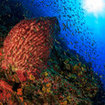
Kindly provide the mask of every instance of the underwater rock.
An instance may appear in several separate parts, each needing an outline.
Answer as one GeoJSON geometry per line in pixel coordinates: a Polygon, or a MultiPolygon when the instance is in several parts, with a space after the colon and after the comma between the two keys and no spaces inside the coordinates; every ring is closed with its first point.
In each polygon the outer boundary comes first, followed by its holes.
{"type": "MultiPolygon", "coordinates": [[[[52,48],[53,42],[53,38],[52,38],[55,33],[54,27],[57,26],[57,20],[54,16],[54,18],[47,18],[49,17],[44,18],[40,17],[42,18],[38,18],[27,20],[23,20],[13,27],[4,41],[3,52],[4,59],[2,63],[2,67],[6,68],[7,69],[10,67],[12,67],[12,70],[18,72],[18,70],[21,70],[22,72],[31,71],[35,76],[35,72],[40,72],[45,66],[49,57],[50,52],[50,48],[52,48]]],[[[19,74],[21,73],[16,73],[19,74]]]]}

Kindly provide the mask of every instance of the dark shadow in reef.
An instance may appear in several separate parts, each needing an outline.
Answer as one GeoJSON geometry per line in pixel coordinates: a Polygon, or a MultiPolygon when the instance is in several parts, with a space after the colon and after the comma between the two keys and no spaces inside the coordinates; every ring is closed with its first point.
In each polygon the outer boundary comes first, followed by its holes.
{"type": "MultiPolygon", "coordinates": [[[[15,0],[0,0],[0,36],[2,39],[3,40],[4,40],[11,28],[21,20],[24,19],[23,13],[24,15],[23,10],[23,8],[20,2],[19,2],[15,0]]],[[[0,43],[0,46],[4,45],[2,44],[4,43],[0,43]]]]}

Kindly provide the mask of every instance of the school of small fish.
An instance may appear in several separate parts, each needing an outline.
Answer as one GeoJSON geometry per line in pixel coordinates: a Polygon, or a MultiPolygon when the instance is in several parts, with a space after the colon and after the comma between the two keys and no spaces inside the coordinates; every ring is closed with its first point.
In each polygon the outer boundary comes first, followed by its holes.
{"type": "MultiPolygon", "coordinates": [[[[2,86],[0,86],[1,91],[3,86],[8,85],[12,85],[14,86],[12,82],[17,82],[14,84],[18,84],[18,86],[16,89],[16,94],[15,99],[19,101],[19,103],[25,102],[23,103],[26,105],[33,105],[33,103],[40,105],[50,105],[50,100],[52,103],[52,105],[64,105],[94,105],[92,102],[91,98],[95,96],[100,89],[102,88],[98,87],[97,83],[95,80],[92,72],[89,71],[88,63],[84,64],[82,64],[81,60],[80,56],[83,56],[87,62],[93,62],[97,59],[98,59],[99,55],[97,55],[96,50],[97,45],[94,38],[94,33],[92,33],[89,29],[86,24],[85,15],[85,11],[81,8],[81,4],[78,0],[71,1],[73,0],[18,0],[21,1],[16,4],[16,7],[20,7],[23,6],[24,11],[23,15],[24,19],[39,17],[55,17],[58,19],[59,23],[60,29],[59,28],[60,33],[56,35],[54,35],[54,46],[51,46],[52,50],[55,48],[54,52],[56,56],[56,57],[52,54],[53,55],[53,59],[49,59],[49,63],[53,65],[48,69],[42,72],[41,76],[42,76],[40,80],[36,81],[35,77],[31,74],[29,77],[28,83],[24,82],[25,83],[20,83],[17,77],[14,73],[14,72],[9,71],[5,71],[6,79],[6,80],[10,79],[9,75],[11,74],[12,81],[11,84],[6,83],[2,86]],[[67,57],[69,52],[73,50],[75,50],[73,52],[75,56],[75,57],[71,54],[72,57],[68,59],[67,57]],[[26,98],[30,94],[34,95],[27,100],[26,98]],[[74,84],[69,84],[68,80],[70,81],[74,81],[74,84]],[[72,69],[70,68],[74,69],[68,74],[68,71],[72,69]],[[45,104],[40,104],[40,100],[45,104]],[[31,90],[33,91],[29,91],[29,88],[33,89],[31,90]],[[58,51],[59,53],[56,52],[57,49],[59,49],[58,51]],[[33,98],[37,101],[35,102],[34,100],[33,102],[33,98]],[[51,101],[49,97],[53,99],[51,101]],[[29,100],[32,99],[32,102],[30,101],[29,100]],[[83,71],[78,71],[78,70],[82,70],[83,71]],[[56,92],[59,91],[59,94],[56,92]],[[60,64],[62,65],[60,68],[60,64]],[[70,93],[72,90],[72,94],[70,93]],[[45,99],[42,98],[45,97],[45,99]],[[57,61],[54,60],[56,59],[57,61]],[[50,70],[51,72],[48,71],[50,70]],[[57,44],[57,48],[56,47],[57,44]]],[[[99,69],[103,66],[102,72],[104,72],[105,70],[105,65],[99,65],[98,67],[99,69]]],[[[96,105],[105,105],[105,103],[102,104],[99,99],[99,101],[96,101],[96,105]]],[[[12,103],[9,105],[17,105],[17,103],[13,101],[8,101],[12,103]]],[[[104,79],[104,75],[99,75],[99,78],[104,79]]],[[[100,94],[102,94],[102,98],[105,99],[104,93],[103,91],[103,95],[100,91],[100,94]]],[[[97,68],[98,63],[92,66],[97,68]]],[[[95,73],[94,75],[97,77],[99,73],[95,73]]],[[[7,100],[9,96],[12,96],[9,94],[6,96],[7,100]]],[[[8,14],[8,18],[12,16],[8,14]]],[[[55,27],[57,28],[58,27],[55,23],[55,27]]],[[[4,72],[1,72],[2,75],[4,75],[4,72]]],[[[6,95],[7,92],[3,91],[6,95]]],[[[4,0],[7,2],[10,0],[4,0]]],[[[37,32],[37,29],[33,31],[37,32]]],[[[0,102],[1,105],[4,102],[0,102]]],[[[1,81],[0,82],[4,83],[5,82],[1,81]]],[[[2,53],[0,53],[1,57],[2,53]]],[[[24,36],[23,39],[24,41],[24,36]]],[[[30,55],[31,57],[31,52],[30,55]]]]}

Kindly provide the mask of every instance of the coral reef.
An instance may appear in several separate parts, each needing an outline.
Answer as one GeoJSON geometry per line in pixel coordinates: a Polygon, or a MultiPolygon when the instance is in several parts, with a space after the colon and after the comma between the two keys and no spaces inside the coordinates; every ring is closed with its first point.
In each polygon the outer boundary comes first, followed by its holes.
{"type": "Polygon", "coordinates": [[[94,74],[92,70],[91,65],[90,63],[86,63],[86,62],[81,56],[72,50],[66,51],[68,50],[61,49],[57,46],[55,46],[52,51],[51,56],[50,54],[51,58],[48,63],[50,64],[48,65],[52,65],[53,69],[58,72],[62,75],[63,75],[64,78],[70,82],[73,82],[74,86],[75,86],[82,91],[83,95],[87,97],[91,97],[90,98],[95,96],[98,90],[98,82],[97,82],[94,74]]]}
{"type": "Polygon", "coordinates": [[[103,96],[104,91],[102,91],[102,87],[100,86],[99,77],[97,82],[97,78],[91,68],[91,63],[87,63],[82,56],[81,56],[73,50],[66,49],[65,41],[58,39],[57,35],[60,31],[59,25],[57,19],[48,17],[44,18],[42,17],[33,19],[23,20],[24,18],[31,17],[28,11],[24,10],[21,3],[14,0],[0,0],[0,105],[104,105],[105,96],[103,96]]]}
{"type": "MultiPolygon", "coordinates": [[[[81,56],[74,51],[72,50],[65,50],[66,46],[63,44],[58,44],[53,40],[56,40],[54,35],[58,33],[59,32],[59,28],[58,23],[56,18],[50,18],[48,17],[44,18],[40,17],[42,18],[37,18],[30,20],[23,20],[13,27],[4,41],[4,46],[1,48],[0,53],[0,84],[1,82],[0,89],[0,96],[1,94],[0,104],[15,105],[52,105],[93,105],[93,103],[92,99],[96,96],[99,91],[100,86],[98,85],[98,81],[96,80],[93,72],[91,67],[91,63],[87,63],[81,56]],[[25,62],[25,60],[27,61],[29,62],[25,62]],[[38,58],[41,57],[41,59],[38,58]],[[32,66],[29,65],[32,64],[32,66]]],[[[63,42],[58,42],[61,43],[63,42]]]]}

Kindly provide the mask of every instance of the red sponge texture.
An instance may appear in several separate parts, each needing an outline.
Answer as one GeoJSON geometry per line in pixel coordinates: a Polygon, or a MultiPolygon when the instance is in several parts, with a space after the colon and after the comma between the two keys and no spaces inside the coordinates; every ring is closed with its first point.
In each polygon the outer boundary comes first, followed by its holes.
{"type": "Polygon", "coordinates": [[[42,70],[45,64],[46,64],[49,57],[50,52],[50,48],[51,48],[53,44],[53,40],[52,35],[54,30],[53,29],[54,25],[56,22],[57,21],[56,18],[51,18],[46,19],[42,18],[41,19],[35,18],[36,19],[27,20],[23,20],[12,28],[5,40],[4,42],[4,46],[3,50],[4,54],[4,59],[2,63],[2,67],[6,68],[7,69],[11,66],[15,71],[20,70],[22,71],[27,70],[32,72],[36,71],[36,69],[40,71],[42,70]]]}

